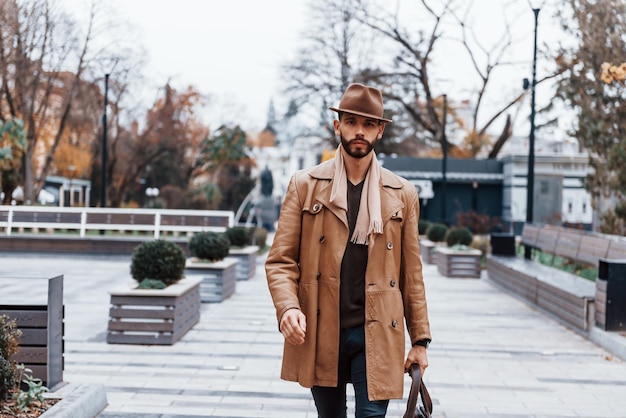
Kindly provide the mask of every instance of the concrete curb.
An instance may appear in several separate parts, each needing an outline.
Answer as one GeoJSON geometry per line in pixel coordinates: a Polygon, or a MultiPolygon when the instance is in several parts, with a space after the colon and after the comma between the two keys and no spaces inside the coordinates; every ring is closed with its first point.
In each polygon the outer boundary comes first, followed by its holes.
{"type": "Polygon", "coordinates": [[[590,331],[588,337],[591,341],[604,348],[622,360],[626,362],[626,339],[622,336],[615,332],[607,332],[594,327],[590,331]]]}
{"type": "Polygon", "coordinates": [[[40,416],[40,418],[95,418],[108,404],[105,390],[103,385],[89,384],[68,384],[55,392],[50,392],[46,394],[46,398],[62,398],[59,402],[40,416]]]}

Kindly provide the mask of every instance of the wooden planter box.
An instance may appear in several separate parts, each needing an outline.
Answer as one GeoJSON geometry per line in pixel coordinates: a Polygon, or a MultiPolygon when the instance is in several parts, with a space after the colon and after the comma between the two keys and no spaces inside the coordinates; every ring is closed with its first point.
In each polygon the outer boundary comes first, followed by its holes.
{"type": "Polygon", "coordinates": [[[446,243],[436,243],[430,240],[426,239],[420,239],[420,251],[423,262],[427,264],[437,264],[436,258],[437,254],[435,249],[442,247],[446,243]]]}
{"type": "Polygon", "coordinates": [[[436,258],[438,270],[441,274],[447,277],[480,278],[481,273],[480,258],[482,254],[480,250],[472,249],[465,250],[451,249],[447,247],[439,247],[434,251],[438,252],[436,258]]]}
{"type": "Polygon", "coordinates": [[[220,302],[230,297],[236,291],[237,271],[237,267],[238,259],[228,257],[223,260],[211,263],[195,261],[194,259],[188,259],[186,264],[184,273],[186,277],[201,279],[200,290],[200,294],[201,302],[220,302]]]}
{"type": "Polygon", "coordinates": [[[63,275],[47,279],[29,278],[0,278],[0,315],[6,314],[10,318],[15,320],[18,329],[23,333],[19,343],[19,352],[11,359],[32,370],[33,377],[41,379],[44,385],[52,390],[63,381],[64,357],[64,323],[63,288],[63,275]]]}
{"type": "Polygon", "coordinates": [[[183,337],[200,320],[200,278],[186,278],[164,289],[141,289],[124,287],[110,291],[111,299],[110,313],[107,336],[107,343],[125,344],[172,345],[183,337]]]}
{"type": "Polygon", "coordinates": [[[259,251],[259,247],[255,245],[253,246],[249,246],[242,248],[230,248],[228,257],[237,259],[238,261],[236,269],[236,280],[248,280],[253,277],[256,271],[257,256],[259,251]]]}

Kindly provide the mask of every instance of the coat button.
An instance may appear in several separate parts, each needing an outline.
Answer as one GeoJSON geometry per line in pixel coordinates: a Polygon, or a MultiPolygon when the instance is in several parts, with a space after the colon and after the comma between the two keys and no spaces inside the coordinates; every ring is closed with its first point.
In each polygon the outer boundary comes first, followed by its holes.
{"type": "Polygon", "coordinates": [[[392,242],[388,242],[386,246],[388,250],[394,249],[393,248],[393,244],[392,242]]]}
{"type": "Polygon", "coordinates": [[[397,326],[397,320],[393,320],[391,325],[392,325],[393,328],[396,328],[397,326]]]}
{"type": "Polygon", "coordinates": [[[320,205],[316,203],[316,204],[313,205],[313,211],[315,212],[319,211],[320,207],[320,205]]]}
{"type": "Polygon", "coordinates": [[[396,283],[396,282],[395,280],[391,280],[390,283],[390,285],[391,287],[395,287],[396,283]]]}
{"type": "Polygon", "coordinates": [[[318,272],[316,275],[316,279],[319,280],[321,276],[321,272],[318,272]]]}
{"type": "Polygon", "coordinates": [[[319,241],[320,243],[324,243],[325,239],[325,237],[323,234],[321,237],[320,235],[319,241]]]}

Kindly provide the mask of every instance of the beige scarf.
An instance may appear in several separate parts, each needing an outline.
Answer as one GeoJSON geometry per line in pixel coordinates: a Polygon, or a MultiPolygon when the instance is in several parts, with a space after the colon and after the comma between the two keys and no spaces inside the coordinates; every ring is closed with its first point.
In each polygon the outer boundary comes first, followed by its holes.
{"type": "MultiPolygon", "coordinates": [[[[361,196],[360,205],[354,232],[350,240],[354,243],[364,245],[368,245],[368,239],[371,244],[375,237],[373,234],[382,234],[382,224],[381,207],[379,186],[380,178],[380,166],[374,153],[372,160],[364,181],[363,190],[361,196]]],[[[334,179],[331,192],[330,201],[339,207],[347,211],[347,177],[344,160],[341,150],[342,146],[340,144],[335,154],[334,169],[334,179]]]]}

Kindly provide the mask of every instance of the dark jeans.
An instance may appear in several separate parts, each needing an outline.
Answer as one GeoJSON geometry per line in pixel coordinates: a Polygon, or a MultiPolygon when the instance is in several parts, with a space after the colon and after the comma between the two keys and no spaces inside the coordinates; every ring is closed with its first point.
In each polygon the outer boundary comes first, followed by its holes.
{"type": "Polygon", "coordinates": [[[346,397],[346,384],[351,382],[354,388],[356,404],[355,409],[357,418],[368,418],[385,417],[389,401],[368,401],[365,352],[365,336],[363,327],[341,329],[340,336],[338,382],[338,387],[327,387],[315,386],[311,389],[317,410],[319,418],[346,418],[347,414],[346,397]]]}

